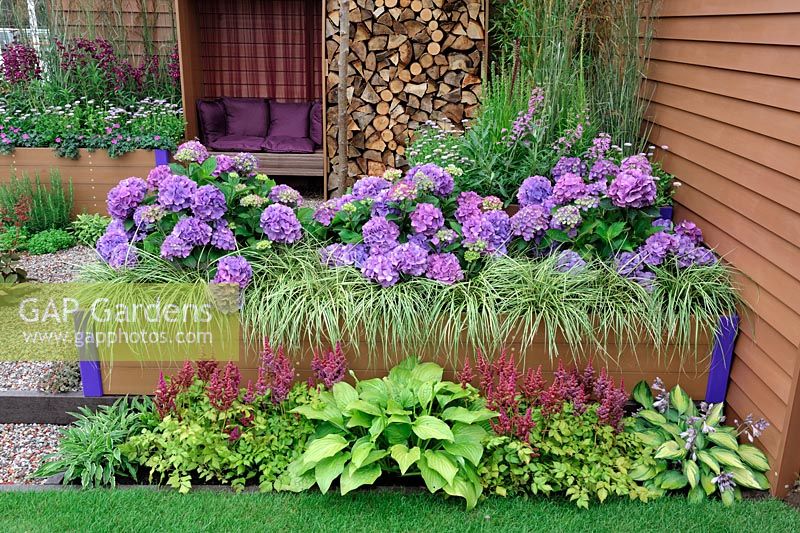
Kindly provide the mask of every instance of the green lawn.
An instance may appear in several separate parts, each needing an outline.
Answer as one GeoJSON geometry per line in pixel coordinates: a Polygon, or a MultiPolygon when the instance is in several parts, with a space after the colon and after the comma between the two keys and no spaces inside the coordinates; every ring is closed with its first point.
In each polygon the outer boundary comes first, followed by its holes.
{"type": "Polygon", "coordinates": [[[334,494],[234,494],[197,491],[183,497],[175,492],[135,489],[111,491],[64,491],[0,493],[0,532],[38,531],[173,531],[186,533],[197,531],[313,531],[317,532],[340,531],[418,531],[423,533],[474,531],[607,531],[622,532],[659,531],[680,533],[693,532],[800,532],[800,514],[779,501],[771,500],[742,502],[729,509],[716,502],[691,507],[682,498],[668,498],[649,504],[614,501],[582,511],[563,501],[510,499],[491,499],[484,501],[473,511],[464,511],[461,500],[448,500],[419,492],[405,493],[382,491],[361,492],[345,497],[334,494]]]}

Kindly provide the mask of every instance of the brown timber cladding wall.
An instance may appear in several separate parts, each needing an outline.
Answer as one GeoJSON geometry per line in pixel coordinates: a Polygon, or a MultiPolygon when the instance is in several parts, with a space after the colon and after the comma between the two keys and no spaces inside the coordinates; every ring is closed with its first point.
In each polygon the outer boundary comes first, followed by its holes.
{"type": "Polygon", "coordinates": [[[751,413],[764,417],[772,424],[759,443],[771,457],[773,491],[782,495],[800,472],[800,247],[800,1],[791,0],[664,0],[660,7],[645,90],[652,99],[649,113],[652,127],[651,141],[670,147],[663,155],[666,169],[677,175],[683,186],[678,190],[676,218],[693,218],[702,228],[709,243],[743,274],[738,279],[748,306],[736,347],[728,399],[730,420],[751,413]]]}
{"type": "MultiPolygon", "coordinates": [[[[462,119],[473,117],[477,111],[482,60],[485,49],[486,0],[350,0],[350,45],[348,77],[349,123],[349,175],[381,174],[386,168],[405,165],[403,155],[409,133],[429,119],[442,123],[448,120],[460,126],[462,119]]],[[[332,165],[336,164],[338,61],[339,37],[339,0],[328,0],[326,28],[327,86],[327,152],[332,165]]]]}

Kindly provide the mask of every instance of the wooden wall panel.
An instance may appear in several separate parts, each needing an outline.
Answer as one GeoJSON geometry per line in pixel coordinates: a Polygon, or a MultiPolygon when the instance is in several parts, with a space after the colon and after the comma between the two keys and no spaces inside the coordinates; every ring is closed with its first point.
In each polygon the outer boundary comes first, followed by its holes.
{"type": "Polygon", "coordinates": [[[674,173],[683,184],[676,196],[676,217],[694,219],[703,229],[707,241],[741,272],[736,277],[746,304],[732,370],[727,412],[731,420],[749,414],[765,417],[772,425],[759,442],[771,458],[771,483],[775,494],[784,494],[800,470],[800,318],[800,80],[800,3],[795,0],[664,0],[659,11],[648,74],[641,93],[652,99],[648,112],[652,143],[669,147],[658,152],[667,170],[674,173]]]}

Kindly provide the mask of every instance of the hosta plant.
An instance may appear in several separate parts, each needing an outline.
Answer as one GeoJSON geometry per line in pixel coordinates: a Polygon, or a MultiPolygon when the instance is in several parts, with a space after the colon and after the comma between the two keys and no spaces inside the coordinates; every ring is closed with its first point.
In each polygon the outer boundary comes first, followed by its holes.
{"type": "Polygon", "coordinates": [[[344,382],[335,383],[331,390],[320,391],[315,400],[293,410],[307,418],[319,421],[315,438],[310,441],[304,453],[289,468],[294,490],[305,490],[316,483],[323,493],[329,490],[334,480],[338,479],[341,494],[345,494],[361,486],[374,483],[381,475],[420,476],[431,493],[442,490],[448,494],[464,498],[468,508],[474,508],[483,489],[477,472],[484,450],[482,442],[487,432],[483,426],[497,414],[486,408],[476,389],[442,380],[443,368],[433,363],[409,358],[394,367],[385,378],[357,381],[355,388],[344,382]]]}
{"type": "Polygon", "coordinates": [[[688,501],[696,504],[717,493],[726,505],[731,505],[740,495],[740,487],[763,490],[769,489],[769,481],[764,474],[769,468],[767,456],[752,444],[739,444],[739,437],[744,434],[751,441],[767,428],[767,424],[763,419],[755,422],[748,416],[739,427],[724,426],[723,403],[711,404],[701,403],[699,409],[692,400],[679,386],[667,392],[660,379],[655,379],[652,390],[646,382],[639,382],[634,391],[634,398],[643,407],[635,416],[632,430],[648,447],[647,452],[639,459],[631,472],[632,477],[652,490],[662,493],[672,490],[689,489],[688,501]]]}

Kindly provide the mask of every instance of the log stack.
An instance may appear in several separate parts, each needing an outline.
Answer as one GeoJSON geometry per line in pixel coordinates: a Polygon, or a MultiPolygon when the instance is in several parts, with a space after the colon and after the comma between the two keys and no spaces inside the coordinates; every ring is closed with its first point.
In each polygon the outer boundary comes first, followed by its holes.
{"type": "MultiPolygon", "coordinates": [[[[406,163],[404,154],[409,134],[430,119],[438,123],[451,122],[458,125],[477,114],[481,79],[481,67],[485,49],[485,25],[486,17],[484,0],[350,0],[350,51],[348,57],[348,173],[350,177],[382,174],[386,168],[403,167],[406,163]]],[[[339,43],[339,0],[328,0],[326,26],[327,90],[328,160],[335,165],[337,148],[337,71],[339,43]]]]}

